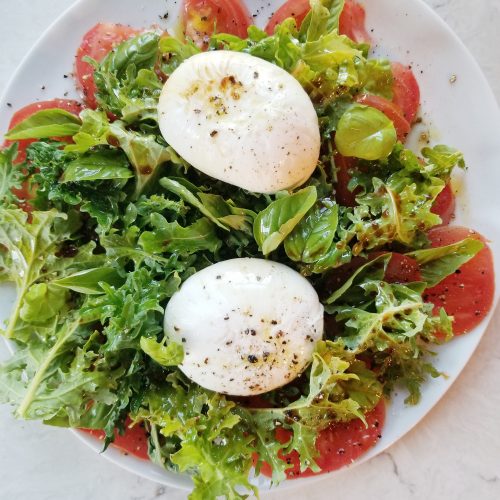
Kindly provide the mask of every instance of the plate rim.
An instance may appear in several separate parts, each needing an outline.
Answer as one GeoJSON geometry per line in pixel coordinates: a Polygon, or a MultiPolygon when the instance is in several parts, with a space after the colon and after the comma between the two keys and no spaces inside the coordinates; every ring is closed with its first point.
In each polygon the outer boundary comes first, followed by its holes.
{"type": "MultiPolygon", "coordinates": [[[[378,448],[376,453],[372,455],[368,452],[352,463],[337,470],[312,477],[285,481],[279,485],[273,487],[272,491],[283,491],[314,484],[331,479],[333,477],[351,470],[385,452],[391,447],[402,440],[407,434],[423,421],[445,396],[468,364],[476,351],[490,324],[493,316],[498,308],[500,300],[500,285],[495,282],[495,298],[491,309],[483,321],[468,336],[474,336],[473,344],[464,359],[462,367],[456,374],[449,377],[449,383],[439,395],[418,419],[410,426],[406,427],[404,431],[397,439],[378,448]]],[[[127,471],[151,481],[181,490],[188,491],[192,488],[178,479],[189,475],[177,473],[173,477],[166,473],[159,479],[152,474],[138,470],[136,465],[141,459],[131,456],[125,457],[118,449],[112,449],[104,453],[100,453],[97,447],[91,442],[100,442],[76,429],[68,429],[77,439],[112,463],[127,471]]],[[[411,3],[416,4],[438,23],[440,30],[444,31],[461,50],[462,54],[466,56],[469,64],[473,65],[475,70],[488,94],[486,97],[496,104],[495,109],[492,114],[496,115],[497,124],[500,124],[500,111],[499,102],[485,74],[477,60],[464,42],[437,12],[423,0],[410,0],[411,3]]],[[[32,55],[58,25],[70,14],[92,0],[76,0],[63,10],[45,29],[22,58],[8,80],[0,96],[0,107],[6,102],[8,96],[12,91],[15,82],[32,55]]],[[[14,352],[11,342],[2,337],[10,354],[14,352]]],[[[162,470],[159,466],[151,462],[147,464],[162,470]]],[[[360,4],[365,4],[367,0],[358,0],[360,4]]],[[[387,410],[390,405],[390,401],[386,400],[387,410]]],[[[260,492],[265,494],[266,489],[262,487],[260,492]]]]}

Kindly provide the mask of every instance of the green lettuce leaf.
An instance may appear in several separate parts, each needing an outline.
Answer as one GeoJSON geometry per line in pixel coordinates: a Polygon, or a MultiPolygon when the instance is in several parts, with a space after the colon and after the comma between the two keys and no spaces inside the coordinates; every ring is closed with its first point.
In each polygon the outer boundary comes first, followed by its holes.
{"type": "Polygon", "coordinates": [[[158,342],[154,338],[141,337],[140,342],[141,349],[150,357],[159,364],[167,367],[180,365],[184,358],[184,350],[181,344],[171,342],[166,345],[166,341],[158,342]]]}

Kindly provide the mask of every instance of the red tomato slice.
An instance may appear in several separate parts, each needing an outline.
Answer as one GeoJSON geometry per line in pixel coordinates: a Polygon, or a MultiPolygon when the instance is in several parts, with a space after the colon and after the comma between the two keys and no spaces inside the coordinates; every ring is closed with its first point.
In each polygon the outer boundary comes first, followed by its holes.
{"type": "MultiPolygon", "coordinates": [[[[82,109],[82,104],[74,100],[64,99],[53,99],[53,100],[37,102],[28,105],[15,112],[9,124],[9,131],[18,124],[35,113],[45,109],[63,109],[78,116],[82,109]]],[[[37,140],[32,139],[28,139],[18,141],[18,153],[15,164],[23,163],[26,159],[26,150],[29,145],[37,140]]],[[[18,196],[20,199],[29,200],[32,196],[28,189],[28,185],[24,185],[22,189],[14,190],[14,194],[18,196]]],[[[29,212],[33,209],[29,203],[25,202],[20,205],[23,210],[29,212]]],[[[68,142],[70,138],[65,137],[53,138],[55,139],[68,142]]],[[[16,141],[7,141],[3,145],[8,146],[16,141]]]]}
{"type": "Polygon", "coordinates": [[[75,74],[78,87],[82,90],[84,99],[89,108],[96,109],[97,103],[95,96],[96,88],[93,76],[93,69],[91,65],[83,60],[87,55],[99,62],[115,47],[124,41],[138,34],[139,31],[128,26],[119,24],[103,23],[99,23],[84,35],[82,42],[77,51],[75,65],[75,74]]]}
{"type": "Polygon", "coordinates": [[[310,5],[309,0],[288,0],[276,11],[270,19],[264,31],[270,35],[273,34],[276,26],[288,18],[294,18],[299,28],[310,9],[310,5]]]}
{"type": "Polygon", "coordinates": [[[456,200],[451,185],[447,184],[443,190],[438,196],[435,201],[432,207],[432,213],[440,216],[442,220],[442,225],[448,225],[454,217],[456,204],[456,200]]]}
{"type": "Polygon", "coordinates": [[[228,33],[243,38],[247,38],[247,29],[252,23],[252,19],[248,10],[241,0],[184,0],[184,15],[185,35],[193,40],[202,48],[206,48],[210,37],[214,32],[214,28],[217,33],[228,33]]]}
{"type": "MultiPolygon", "coordinates": [[[[113,446],[121,451],[125,454],[130,454],[142,459],[149,460],[148,449],[148,436],[144,428],[139,424],[129,428],[131,421],[127,418],[125,434],[121,435],[115,430],[115,439],[111,446],[113,446]]],[[[105,434],[103,430],[87,429],[78,429],[93,436],[100,440],[104,440],[105,434]]]]}
{"type": "Polygon", "coordinates": [[[355,197],[356,197],[356,191],[353,192],[349,190],[348,185],[351,179],[350,170],[354,168],[357,162],[356,159],[345,157],[338,153],[337,153],[334,158],[337,169],[337,182],[335,186],[335,200],[341,205],[348,207],[353,207],[357,205],[355,197]]]}
{"type": "Polygon", "coordinates": [[[351,0],[347,0],[339,20],[339,33],[347,36],[357,43],[370,43],[371,39],[368,33],[367,33],[365,25],[366,15],[364,8],[356,2],[351,0]]]}
{"type": "MultiPolygon", "coordinates": [[[[486,245],[474,258],[464,265],[454,274],[448,277],[436,286],[427,290],[425,300],[432,303],[436,306],[436,311],[442,307],[450,315],[454,316],[453,329],[456,335],[467,333],[481,323],[492,307],[495,289],[494,265],[491,249],[486,245]]],[[[463,227],[447,226],[442,226],[430,230],[428,234],[432,247],[437,247],[449,245],[470,237],[486,242],[485,238],[478,233],[463,227]]]]}
{"type": "MultiPolygon", "coordinates": [[[[35,113],[42,110],[49,109],[63,109],[73,114],[78,115],[83,109],[82,104],[74,100],[66,99],[54,99],[52,100],[36,102],[28,105],[15,112],[9,124],[9,131],[21,122],[35,113]]],[[[16,164],[25,161],[26,157],[26,148],[32,143],[37,140],[27,139],[18,141],[18,155],[16,160],[16,164]]],[[[5,141],[5,145],[9,145],[16,141],[5,141]]],[[[67,138],[56,138],[58,139],[67,140],[67,138]]]]}
{"type": "Polygon", "coordinates": [[[410,68],[399,63],[392,63],[392,70],[394,79],[393,94],[393,102],[402,110],[404,118],[411,124],[415,121],[418,109],[420,105],[420,91],[418,83],[413,72],[410,68]]]}
{"type": "MultiPolygon", "coordinates": [[[[409,257],[399,253],[392,253],[392,256],[389,262],[385,273],[384,280],[389,283],[408,283],[417,282],[422,280],[419,265],[415,259],[409,257]]],[[[376,257],[376,254],[372,255],[376,257]]]]}
{"type": "MultiPolygon", "coordinates": [[[[307,477],[336,470],[350,464],[361,456],[374,446],[382,436],[381,434],[385,420],[385,404],[382,400],[372,411],[366,414],[367,429],[361,420],[354,420],[348,423],[337,424],[322,431],[317,439],[316,446],[320,456],[315,459],[322,472],[314,473],[309,469],[301,473],[300,468],[299,454],[295,451],[279,457],[293,466],[285,472],[288,478],[307,477]]],[[[275,433],[278,441],[286,443],[291,435],[289,431],[278,428],[275,433]]],[[[272,468],[267,464],[262,464],[261,473],[269,477],[272,475],[272,468]]]]}
{"type": "MultiPolygon", "coordinates": [[[[363,7],[355,1],[347,0],[339,20],[339,33],[347,36],[358,43],[369,42],[370,38],[365,28],[365,11],[363,7]]],[[[266,26],[265,30],[269,35],[273,34],[276,26],[288,18],[294,18],[299,28],[310,9],[310,4],[309,0],[288,0],[285,4],[280,7],[273,15],[266,26]]]]}
{"type": "Polygon", "coordinates": [[[394,124],[397,134],[399,140],[403,142],[405,141],[407,136],[411,129],[410,123],[405,118],[401,109],[394,103],[382,97],[371,94],[360,94],[355,98],[356,102],[375,108],[384,113],[394,124]]]}

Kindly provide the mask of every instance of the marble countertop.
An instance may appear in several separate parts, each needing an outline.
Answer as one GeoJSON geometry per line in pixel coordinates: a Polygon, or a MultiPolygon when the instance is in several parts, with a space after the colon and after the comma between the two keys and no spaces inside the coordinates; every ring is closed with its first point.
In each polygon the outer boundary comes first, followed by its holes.
{"type": "MultiPolygon", "coordinates": [[[[500,342],[496,339],[500,328],[500,310],[497,310],[488,330],[473,358],[449,392],[419,425],[386,452],[366,463],[338,475],[327,483],[322,482],[312,487],[268,494],[265,498],[280,499],[285,497],[316,499],[336,498],[363,499],[369,497],[390,500],[420,499],[491,500],[500,498],[500,434],[499,430],[500,396],[498,385],[500,378],[500,342]]],[[[187,493],[159,485],[135,476],[102,459],[66,431],[14,420],[8,407],[2,406],[0,410],[0,500],[121,500],[184,499],[187,493]]],[[[426,0],[453,28],[476,57],[500,101],[500,61],[498,54],[500,43],[500,0],[476,0],[473,4],[468,0],[426,0]]],[[[0,0],[2,15],[0,19],[0,44],[2,51],[0,62],[0,90],[4,87],[20,59],[54,18],[74,0],[0,0]]],[[[0,342],[0,359],[6,358],[7,352],[0,342]]]]}

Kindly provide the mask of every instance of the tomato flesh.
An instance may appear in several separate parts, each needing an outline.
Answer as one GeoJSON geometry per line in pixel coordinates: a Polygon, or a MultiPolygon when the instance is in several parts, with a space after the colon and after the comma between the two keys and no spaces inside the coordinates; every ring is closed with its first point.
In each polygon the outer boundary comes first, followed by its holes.
{"type": "Polygon", "coordinates": [[[353,207],[357,205],[356,198],[356,191],[350,191],[348,186],[351,179],[350,171],[356,167],[357,161],[353,158],[349,158],[337,153],[334,158],[335,164],[337,171],[336,170],[337,181],[335,185],[335,198],[338,204],[348,207],[353,207]]]}
{"type": "MultiPolygon", "coordinates": [[[[339,33],[347,36],[358,43],[369,42],[370,38],[365,27],[365,11],[363,7],[355,1],[347,0],[339,20],[339,33]]],[[[310,9],[310,4],[309,0],[289,0],[279,8],[273,15],[269,21],[265,29],[266,33],[272,35],[277,25],[281,23],[288,18],[294,18],[299,28],[310,9]]]]}
{"type": "Polygon", "coordinates": [[[270,35],[274,34],[275,27],[286,19],[289,18],[294,18],[299,28],[310,9],[310,5],[309,0],[288,0],[275,12],[269,21],[265,29],[266,33],[270,35]]]}
{"type": "MultiPolygon", "coordinates": [[[[74,100],[66,99],[54,99],[52,100],[42,101],[29,104],[14,113],[10,122],[8,130],[10,130],[27,118],[39,111],[56,108],[65,110],[73,114],[78,115],[83,109],[82,104],[74,100]]],[[[36,141],[36,139],[18,140],[18,155],[15,163],[21,163],[25,161],[26,157],[26,150],[29,145],[36,141]]],[[[17,141],[5,141],[5,145],[7,146],[17,141]]],[[[69,139],[67,138],[53,138],[59,140],[66,141],[69,139]]]]}
{"type": "Polygon", "coordinates": [[[358,3],[351,0],[347,0],[339,20],[339,33],[347,36],[357,43],[370,43],[371,41],[370,37],[365,27],[366,15],[364,8],[358,3]]]}
{"type": "Polygon", "coordinates": [[[432,213],[438,215],[442,220],[442,225],[447,225],[451,222],[454,217],[456,205],[456,199],[451,186],[449,182],[437,197],[432,207],[432,213]]]}
{"type": "Polygon", "coordinates": [[[87,56],[100,63],[110,51],[118,45],[128,39],[138,34],[138,30],[121,24],[103,23],[98,23],[84,35],[82,42],[77,51],[75,65],[75,75],[78,87],[82,90],[84,99],[88,107],[94,109],[98,106],[95,95],[97,91],[93,75],[94,71],[92,66],[83,60],[87,56]]]}
{"type": "MultiPolygon", "coordinates": [[[[112,446],[120,450],[125,454],[129,454],[145,460],[149,460],[148,449],[148,436],[144,428],[139,424],[129,427],[131,421],[127,418],[125,434],[121,435],[115,429],[115,439],[112,446]]],[[[105,432],[101,430],[89,429],[78,429],[95,437],[100,440],[105,440],[105,432]]]]}
{"type": "MultiPolygon", "coordinates": [[[[320,455],[314,460],[322,470],[317,474],[308,469],[300,473],[300,461],[298,451],[293,451],[286,455],[280,455],[281,459],[292,465],[286,472],[288,480],[300,477],[308,477],[337,470],[353,462],[375,445],[382,436],[382,431],[385,420],[385,404],[383,399],[373,410],[365,415],[368,427],[359,419],[344,423],[336,424],[320,432],[316,444],[316,448],[320,455]]],[[[279,428],[276,431],[276,440],[286,444],[292,433],[279,428]]],[[[269,477],[272,477],[272,469],[266,462],[261,468],[261,473],[269,477]]]]}
{"type": "Polygon", "coordinates": [[[485,247],[472,259],[461,267],[456,273],[446,278],[436,286],[427,290],[424,298],[435,305],[436,312],[442,307],[450,315],[454,317],[453,330],[456,335],[467,333],[480,324],[490,310],[493,304],[495,289],[494,264],[491,249],[487,246],[485,238],[478,233],[464,227],[442,226],[431,230],[428,234],[432,247],[439,247],[455,243],[469,237],[481,240],[485,243],[485,247]]]}
{"type": "Polygon", "coordinates": [[[383,97],[371,94],[360,94],[354,99],[359,103],[377,109],[386,115],[393,123],[397,133],[398,140],[404,142],[411,129],[411,125],[405,118],[401,109],[395,104],[387,99],[383,98],[383,97]]]}
{"type": "Polygon", "coordinates": [[[405,119],[411,124],[415,121],[420,104],[420,91],[418,83],[411,68],[405,66],[400,63],[393,63],[391,64],[394,79],[393,92],[393,103],[401,109],[405,119]]]}
{"type": "Polygon", "coordinates": [[[183,16],[183,20],[185,28],[185,35],[202,48],[207,48],[210,37],[214,32],[231,34],[246,39],[248,27],[252,24],[252,19],[245,5],[239,0],[184,0],[183,16]]]}
{"type": "MultiPolygon", "coordinates": [[[[52,99],[54,100],[43,101],[32,103],[20,109],[13,115],[9,125],[10,130],[27,118],[39,111],[47,109],[63,109],[73,114],[78,115],[82,109],[82,104],[74,100],[64,99],[52,99]]],[[[26,159],[26,151],[29,145],[36,141],[36,139],[17,140],[18,146],[18,153],[14,164],[22,164],[26,159]]],[[[20,200],[28,200],[32,198],[32,194],[29,190],[26,182],[22,188],[13,190],[13,192],[20,200]]],[[[25,211],[29,212],[33,209],[27,201],[20,203],[20,207],[25,211]]],[[[67,142],[71,141],[71,137],[59,137],[54,139],[67,142]]],[[[6,140],[3,146],[10,146],[14,141],[6,140]]]]}

